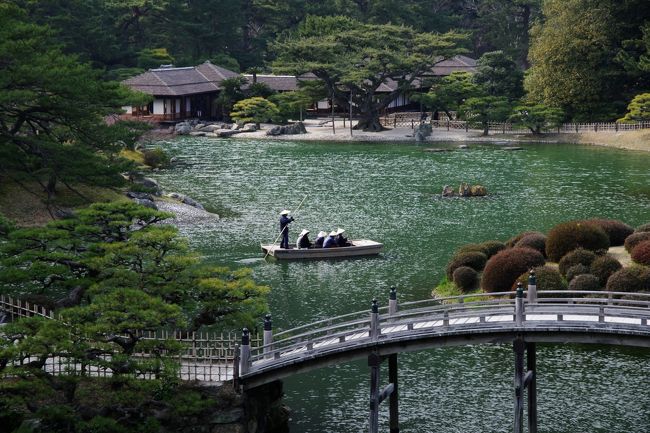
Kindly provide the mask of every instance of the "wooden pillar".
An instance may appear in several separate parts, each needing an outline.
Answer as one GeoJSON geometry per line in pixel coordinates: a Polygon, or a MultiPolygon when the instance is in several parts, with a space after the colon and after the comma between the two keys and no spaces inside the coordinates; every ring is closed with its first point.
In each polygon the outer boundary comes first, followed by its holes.
{"type": "Polygon", "coordinates": [[[393,390],[390,395],[389,404],[389,433],[399,433],[399,425],[398,402],[398,369],[397,354],[393,354],[388,356],[389,368],[389,383],[393,384],[393,390]]]}
{"type": "Polygon", "coordinates": [[[370,383],[369,433],[379,433],[379,382],[381,357],[377,354],[374,353],[368,356],[368,366],[371,368],[370,383]]]}
{"type": "Polygon", "coordinates": [[[527,361],[527,368],[529,373],[532,372],[532,376],[528,384],[528,433],[537,433],[537,406],[536,383],[536,343],[526,343],[527,361]]]}
{"type": "Polygon", "coordinates": [[[514,418],[514,433],[523,433],[523,411],[524,407],[523,400],[524,385],[523,381],[524,371],[524,358],[525,344],[521,338],[516,338],[513,343],[513,348],[515,355],[515,370],[514,383],[515,395],[514,418]]]}

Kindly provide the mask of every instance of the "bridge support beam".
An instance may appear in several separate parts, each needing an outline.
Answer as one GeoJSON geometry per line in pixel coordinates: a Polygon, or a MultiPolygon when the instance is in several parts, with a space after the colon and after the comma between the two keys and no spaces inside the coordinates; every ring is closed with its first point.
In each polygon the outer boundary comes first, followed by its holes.
{"type": "Polygon", "coordinates": [[[537,407],[536,384],[536,348],[535,343],[525,343],[523,338],[516,338],[513,343],[513,348],[515,355],[515,369],[514,386],[515,390],[514,423],[514,433],[523,433],[524,392],[527,388],[528,408],[528,433],[537,433],[537,407]],[[526,358],[526,372],[524,369],[524,358],[526,358]]]}
{"type": "Polygon", "coordinates": [[[389,384],[380,391],[380,368],[381,364],[384,359],[379,354],[374,353],[368,356],[368,364],[371,370],[370,382],[369,429],[370,433],[379,433],[379,407],[382,401],[389,397],[389,416],[390,414],[389,425],[390,433],[399,433],[398,412],[397,373],[397,354],[388,355],[389,367],[389,384]]]}

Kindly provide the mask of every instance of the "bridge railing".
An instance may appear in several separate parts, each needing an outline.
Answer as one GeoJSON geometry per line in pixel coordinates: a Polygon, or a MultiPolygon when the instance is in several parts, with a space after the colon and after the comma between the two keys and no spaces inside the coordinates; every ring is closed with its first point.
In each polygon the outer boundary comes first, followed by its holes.
{"type": "MultiPolygon", "coordinates": [[[[426,325],[439,325],[448,326],[453,322],[455,327],[480,322],[501,321],[515,322],[517,313],[515,292],[508,292],[465,295],[430,299],[399,304],[399,310],[388,314],[388,307],[377,308],[376,336],[380,338],[387,332],[413,332],[426,325]]],[[[373,339],[373,320],[371,311],[360,311],[308,324],[278,333],[272,342],[251,349],[250,364],[281,359],[285,361],[304,356],[315,350],[336,346],[338,351],[346,345],[363,344],[373,339]]],[[[618,317],[636,320],[645,325],[650,317],[650,293],[587,291],[539,291],[535,302],[526,302],[521,319],[525,322],[526,316],[555,314],[556,320],[561,320],[562,315],[582,315],[592,321],[605,321],[605,315],[610,319],[618,317]]]]}

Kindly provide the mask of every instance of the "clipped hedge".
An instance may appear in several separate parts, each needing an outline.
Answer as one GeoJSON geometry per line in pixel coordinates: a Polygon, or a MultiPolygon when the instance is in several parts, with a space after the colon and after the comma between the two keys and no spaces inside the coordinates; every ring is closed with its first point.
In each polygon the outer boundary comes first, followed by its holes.
{"type": "Polygon", "coordinates": [[[547,237],[546,246],[546,254],[549,260],[556,262],[569,252],[578,248],[584,248],[592,251],[605,250],[610,247],[609,238],[603,229],[595,225],[587,223],[583,221],[569,221],[555,226],[551,229],[547,237]]]}
{"type": "Polygon", "coordinates": [[[501,251],[487,261],[484,269],[481,281],[481,288],[486,292],[493,292],[506,291],[510,289],[516,281],[518,277],[528,270],[537,266],[541,266],[545,264],[544,256],[538,251],[528,248],[513,248],[515,247],[501,251]]]}
{"type": "Polygon", "coordinates": [[[529,235],[538,234],[545,235],[541,232],[537,231],[526,231],[520,233],[515,236],[514,236],[506,241],[505,244],[507,248],[512,248],[523,238],[529,235]]]}
{"type": "Polygon", "coordinates": [[[596,254],[592,251],[583,248],[579,248],[569,252],[561,258],[558,264],[559,270],[561,274],[566,277],[568,269],[578,264],[581,264],[590,267],[592,263],[596,258],[596,254]]]}
{"type": "Polygon", "coordinates": [[[613,257],[609,255],[606,255],[597,257],[592,263],[590,269],[590,273],[598,277],[600,283],[602,287],[605,287],[610,276],[622,268],[621,264],[618,260],[613,257]]]}
{"type": "Polygon", "coordinates": [[[598,226],[603,229],[608,236],[610,242],[610,246],[621,246],[627,237],[634,232],[634,228],[627,224],[619,220],[605,219],[590,219],[585,222],[598,226]]]}
{"type": "MultiPolygon", "coordinates": [[[[538,266],[533,269],[536,275],[536,286],[538,291],[547,290],[558,291],[567,289],[567,285],[557,269],[547,266],[538,266]]],[[[526,272],[519,276],[511,288],[516,289],[517,282],[521,282],[524,288],[528,287],[529,272],[526,272]]]]}
{"type": "Polygon", "coordinates": [[[480,252],[486,255],[488,259],[500,251],[505,249],[507,247],[503,242],[491,240],[480,243],[467,244],[458,249],[456,255],[468,252],[480,252]]]}
{"type": "Polygon", "coordinates": [[[650,232],[650,223],[646,223],[636,228],[635,232],[650,232]]]}
{"type": "Polygon", "coordinates": [[[546,242],[546,236],[541,233],[531,233],[522,237],[513,247],[530,248],[538,251],[545,256],[546,242]]]}
{"type": "Polygon", "coordinates": [[[639,264],[643,265],[650,266],[650,239],[645,241],[641,242],[634,247],[631,252],[631,257],[633,261],[639,264]]]}
{"type": "Polygon", "coordinates": [[[643,266],[637,265],[623,268],[611,275],[607,281],[606,288],[607,291],[623,292],[645,292],[650,291],[650,270],[643,266]]]}
{"type": "Polygon", "coordinates": [[[569,268],[568,269],[566,273],[566,281],[570,283],[574,278],[580,275],[586,274],[590,274],[590,267],[586,265],[579,263],[575,265],[574,265],[569,268]]]}
{"type": "Polygon", "coordinates": [[[465,266],[461,266],[454,270],[453,275],[453,282],[463,293],[467,293],[472,291],[478,287],[478,280],[479,282],[478,274],[475,270],[469,267],[465,266]]]}
{"type": "Polygon", "coordinates": [[[458,268],[462,266],[466,266],[471,268],[478,272],[482,271],[487,261],[487,257],[484,253],[476,251],[470,251],[461,253],[455,255],[448,264],[446,270],[446,275],[449,281],[453,281],[453,272],[458,268]]]}
{"type": "Polygon", "coordinates": [[[642,232],[636,232],[627,237],[624,243],[624,248],[625,246],[626,251],[631,252],[635,246],[644,241],[650,240],[650,231],[646,231],[642,232]]]}
{"type": "Polygon", "coordinates": [[[569,284],[568,289],[571,291],[595,291],[600,290],[602,286],[601,286],[597,276],[591,274],[581,274],[574,277],[569,284]]]}

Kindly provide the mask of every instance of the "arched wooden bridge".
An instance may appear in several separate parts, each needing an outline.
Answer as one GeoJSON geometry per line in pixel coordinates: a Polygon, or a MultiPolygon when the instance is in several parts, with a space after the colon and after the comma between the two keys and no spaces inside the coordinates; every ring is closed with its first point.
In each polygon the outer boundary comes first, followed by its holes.
{"type": "Polygon", "coordinates": [[[405,303],[398,306],[395,293],[392,289],[388,307],[379,308],[375,300],[370,311],[349,314],[309,324],[273,335],[269,319],[265,324],[264,346],[251,348],[244,330],[238,368],[235,375],[245,388],[253,388],[277,379],[329,365],[367,357],[371,378],[370,401],[370,433],[378,431],[378,405],[390,395],[390,432],[398,432],[397,407],[397,354],[442,346],[493,343],[513,343],[514,355],[515,432],[523,431],[523,400],[526,389],[528,398],[528,432],[537,432],[536,377],[536,343],[588,343],[644,347],[650,347],[650,293],[537,291],[533,280],[526,293],[520,286],[516,293],[510,292],[472,295],[405,303]],[[388,386],[380,390],[379,366],[386,358],[389,362],[388,386]]]}

